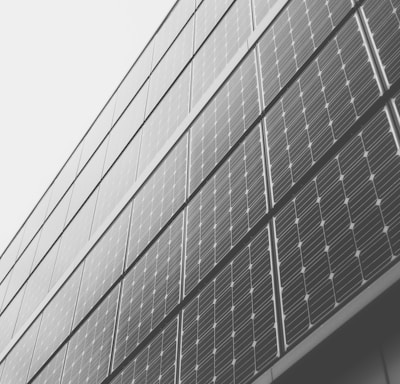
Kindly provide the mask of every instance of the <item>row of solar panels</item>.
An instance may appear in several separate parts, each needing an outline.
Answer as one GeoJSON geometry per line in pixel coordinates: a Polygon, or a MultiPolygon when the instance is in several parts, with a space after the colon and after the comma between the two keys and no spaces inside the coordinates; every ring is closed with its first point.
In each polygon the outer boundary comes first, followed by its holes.
{"type": "MultiPolygon", "coordinates": [[[[326,151],[335,151],[337,157],[320,170],[316,178],[302,190],[293,202],[289,202],[276,214],[274,230],[280,268],[279,280],[282,291],[282,310],[284,314],[285,343],[289,346],[390,264],[398,254],[398,171],[398,144],[394,135],[393,108],[380,111],[360,134],[341,150],[340,146],[359,125],[360,117],[371,112],[382,98],[371,63],[370,53],[360,46],[363,42],[358,19],[352,17],[334,38],[290,85],[284,94],[269,107],[264,120],[268,141],[268,158],[271,169],[269,180],[273,187],[274,201],[282,203],[274,189],[282,174],[272,172],[275,158],[288,151],[290,181],[283,190],[281,198],[310,170],[318,169],[327,160],[326,151]],[[319,131],[310,128],[315,120],[326,122],[319,131]],[[314,155],[313,144],[319,140],[326,145],[314,155]],[[304,169],[294,174],[293,166],[297,161],[304,169]],[[342,200],[344,209],[339,213],[337,208],[342,200]],[[326,105],[320,106],[321,98],[321,93],[326,105]],[[277,155],[272,154],[274,144],[277,155]],[[346,41],[357,42],[354,46],[346,41]]],[[[218,166],[217,172],[211,177],[206,174],[206,181],[187,207],[187,228],[192,225],[187,235],[185,269],[185,294],[189,293],[213,268],[234,247],[241,246],[250,229],[266,215],[265,182],[263,172],[262,142],[259,129],[255,128],[246,138],[234,147],[218,166]]],[[[134,342],[126,340],[127,347],[121,356],[127,356],[146,336],[139,335],[134,342]]],[[[138,206],[141,212],[153,212],[153,206],[142,201],[138,206]]],[[[29,350],[23,341],[29,337],[25,335],[10,356],[21,346],[24,351],[29,350]]],[[[145,317],[146,327],[153,329],[153,315],[145,317]]],[[[142,258],[131,271],[140,271],[140,266],[147,258],[142,258]]],[[[199,370],[201,356],[196,357],[195,372],[199,370]]],[[[7,359],[6,367],[13,367],[13,359],[7,359]]],[[[208,372],[212,359],[208,359],[204,370],[208,372]]],[[[195,350],[185,357],[192,362],[195,350]]],[[[135,331],[143,327],[133,321],[135,331]]],[[[155,187],[148,188],[156,194],[161,192],[155,187]]],[[[83,328],[80,340],[88,337],[83,328]]],[[[236,358],[234,354],[230,366],[235,366],[236,358]]],[[[161,310],[154,317],[161,320],[161,310]]],[[[225,367],[217,380],[222,380],[225,367]]],[[[275,343],[269,334],[268,343],[275,343]]],[[[36,333],[34,325],[29,332],[36,333]]],[[[186,348],[193,348],[193,341],[186,348]]]]}

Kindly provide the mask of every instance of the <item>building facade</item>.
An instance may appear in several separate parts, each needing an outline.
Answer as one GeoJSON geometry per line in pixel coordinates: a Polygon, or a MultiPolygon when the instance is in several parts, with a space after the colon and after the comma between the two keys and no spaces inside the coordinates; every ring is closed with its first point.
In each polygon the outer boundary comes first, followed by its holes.
{"type": "Polygon", "coordinates": [[[0,258],[0,383],[5,384],[90,384],[311,383],[393,384],[400,382],[400,316],[398,308],[400,273],[400,54],[400,0],[178,0],[177,2],[0,258]]]}

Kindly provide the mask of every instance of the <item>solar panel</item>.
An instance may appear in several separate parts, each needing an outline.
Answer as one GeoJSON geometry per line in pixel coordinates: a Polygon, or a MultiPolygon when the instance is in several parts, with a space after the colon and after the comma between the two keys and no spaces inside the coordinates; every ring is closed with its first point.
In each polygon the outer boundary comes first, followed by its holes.
{"type": "Polygon", "coordinates": [[[61,379],[62,370],[65,357],[66,344],[50,361],[40,373],[32,382],[32,384],[59,384],[61,379]]]}
{"type": "Polygon", "coordinates": [[[116,92],[117,95],[115,109],[113,117],[113,123],[115,123],[125,109],[142,86],[145,81],[150,74],[153,52],[153,40],[146,47],[139,57],[122,82],[116,92]]]}
{"type": "Polygon", "coordinates": [[[184,67],[189,61],[192,55],[193,45],[193,17],[181,32],[160,62],[153,71],[150,77],[150,82],[149,93],[146,108],[146,116],[148,116],[166,91],[170,87],[184,67]]]}
{"type": "Polygon", "coordinates": [[[260,23],[264,18],[278,2],[280,0],[254,0],[253,6],[254,10],[255,18],[255,22],[256,26],[260,24],[260,23]]]}
{"type": "Polygon", "coordinates": [[[49,291],[52,273],[56,258],[56,254],[51,252],[42,260],[42,261],[37,268],[32,274],[26,284],[26,288],[16,324],[16,329],[19,329],[31,315],[45,297],[49,291]]]}
{"type": "Polygon", "coordinates": [[[400,252],[400,166],[399,149],[385,111],[380,111],[367,125],[360,134],[354,137],[303,189],[275,218],[276,233],[285,328],[286,344],[290,347],[297,340],[330,314],[349,297],[375,278],[400,252]]]}
{"type": "Polygon", "coordinates": [[[194,0],[181,0],[175,4],[172,10],[163,24],[160,28],[156,35],[154,39],[153,68],[159,61],[161,57],[167,50],[186,22],[190,17],[194,11],[195,3],[194,5],[194,0]]]}
{"type": "Polygon", "coordinates": [[[256,73],[255,52],[251,52],[242,64],[236,69],[227,82],[218,92],[192,125],[190,132],[190,193],[192,193],[214,168],[227,152],[240,138],[243,134],[253,123],[260,113],[260,104],[258,94],[258,87],[256,73]]]}
{"type": "Polygon", "coordinates": [[[23,288],[14,298],[9,305],[5,308],[1,314],[0,319],[0,351],[2,351],[7,345],[13,336],[15,325],[23,297],[24,293],[23,288]]]}
{"type": "Polygon", "coordinates": [[[162,332],[153,339],[148,346],[141,351],[134,359],[110,384],[129,384],[133,383],[148,384],[158,383],[159,384],[172,384],[176,383],[176,370],[175,361],[177,353],[177,346],[178,342],[177,331],[178,324],[177,317],[164,328],[162,332]]]}
{"type": "Polygon", "coordinates": [[[101,383],[103,379],[107,376],[111,357],[111,352],[118,300],[119,286],[117,286],[105,299],[71,338],[68,344],[61,384],[72,384],[89,382],[93,384],[101,383]]]}
{"type": "Polygon", "coordinates": [[[119,317],[113,367],[118,366],[171,311],[178,303],[180,298],[183,228],[183,212],[175,220],[165,231],[129,272],[124,279],[123,284],[119,317]]]}
{"type": "Polygon", "coordinates": [[[0,281],[2,281],[15,262],[19,255],[19,251],[21,242],[23,235],[23,231],[19,231],[15,236],[1,256],[0,261],[0,281]]]}
{"type": "Polygon", "coordinates": [[[400,78],[400,69],[398,64],[400,59],[400,10],[398,0],[383,0],[378,2],[367,0],[363,6],[363,10],[366,16],[369,27],[371,31],[371,35],[376,47],[386,77],[389,84],[392,84],[400,78]]]}
{"type": "Polygon", "coordinates": [[[140,127],[144,120],[144,116],[147,96],[148,83],[147,81],[115,124],[109,134],[110,138],[108,143],[106,156],[104,165],[103,176],[120,154],[127,144],[136,133],[140,127]]]}
{"type": "Polygon", "coordinates": [[[185,199],[186,193],[187,144],[187,136],[184,136],[177,144],[151,176],[133,199],[133,209],[127,260],[128,266],[137,258],[143,250],[160,230],[182,205],[185,199]]]}
{"type": "Polygon", "coordinates": [[[188,66],[179,77],[171,88],[164,97],[160,103],[148,118],[142,128],[142,137],[138,172],[139,176],[154,158],[158,152],[188,114],[189,110],[190,66],[188,66]]]}
{"type": "Polygon", "coordinates": [[[265,107],[269,104],[277,94],[288,82],[309,57],[319,46],[338,23],[351,8],[351,0],[329,0],[322,3],[317,0],[296,0],[291,2],[260,40],[259,47],[261,62],[261,69],[265,107]]]}
{"type": "Polygon", "coordinates": [[[81,321],[118,278],[122,273],[124,266],[125,256],[129,227],[129,223],[132,206],[130,203],[121,214],[101,238],[85,258],[82,278],[74,318],[74,327],[81,321]]]}
{"type": "Polygon", "coordinates": [[[181,355],[181,383],[189,384],[200,383],[247,383],[255,375],[270,365],[278,356],[275,313],[270,259],[269,230],[267,226],[246,246],[234,258],[183,310],[182,350],[181,355]]]}
{"type": "Polygon", "coordinates": [[[185,293],[188,294],[214,267],[243,237],[258,221],[266,212],[266,197],[260,128],[257,126],[218,170],[188,205],[187,224],[185,286],[185,293]]]}
{"type": "Polygon", "coordinates": [[[3,302],[6,292],[11,275],[11,273],[9,273],[0,284],[0,314],[3,309],[3,302]]]}
{"type": "Polygon", "coordinates": [[[281,98],[266,115],[265,122],[267,133],[274,202],[279,201],[282,197],[324,154],[352,125],[372,104],[379,96],[379,88],[354,17],[344,27],[281,98]]]}
{"type": "Polygon", "coordinates": [[[71,330],[72,321],[82,273],[82,266],[74,272],[74,273],[43,311],[42,320],[32,360],[29,372],[28,380],[33,376],[41,367],[51,355],[58,348],[68,335],[71,330]]]}
{"type": "Polygon", "coordinates": [[[197,50],[208,35],[215,26],[226,11],[233,2],[233,0],[208,0],[203,2],[199,7],[196,12],[195,33],[195,51],[197,50]]]}
{"type": "Polygon", "coordinates": [[[138,159],[141,137],[141,135],[136,135],[128,145],[106,175],[105,175],[100,183],[95,212],[91,233],[95,233],[96,231],[121,200],[124,195],[128,192],[135,182],[138,163],[138,159]]]}
{"type": "Polygon", "coordinates": [[[35,320],[35,321],[29,328],[7,356],[4,365],[4,370],[2,376],[2,383],[25,384],[33,351],[35,344],[40,322],[40,317],[35,320]]]}
{"type": "Polygon", "coordinates": [[[93,219],[97,195],[97,193],[93,193],[75,217],[65,229],[61,237],[60,246],[52,276],[52,285],[56,283],[75,259],[79,252],[86,244],[90,236],[91,226],[93,219]]]}
{"type": "Polygon", "coordinates": [[[220,22],[201,48],[196,54],[193,60],[193,77],[192,106],[195,106],[201,97],[234,56],[238,50],[245,42],[252,30],[251,19],[251,12],[249,0],[237,0],[220,22]]]}

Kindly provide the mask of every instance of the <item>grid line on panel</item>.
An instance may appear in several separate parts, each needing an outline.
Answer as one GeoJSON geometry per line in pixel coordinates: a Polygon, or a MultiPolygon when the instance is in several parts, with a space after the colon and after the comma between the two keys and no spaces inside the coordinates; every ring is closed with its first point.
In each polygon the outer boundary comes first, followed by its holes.
{"type": "Polygon", "coordinates": [[[39,374],[29,381],[29,383],[36,384],[59,384],[61,379],[62,371],[64,363],[66,349],[66,345],[64,345],[50,361],[46,365],[44,368],[39,374]]]}
{"type": "Polygon", "coordinates": [[[328,316],[384,270],[400,255],[400,243],[398,239],[400,231],[400,219],[398,212],[400,201],[398,197],[400,168],[399,149],[385,108],[376,114],[371,121],[340,150],[295,197],[278,213],[275,222],[277,228],[278,250],[283,287],[282,294],[285,324],[286,345],[290,347],[328,316]],[[384,153],[377,151],[378,147],[385,148],[384,153]]]}

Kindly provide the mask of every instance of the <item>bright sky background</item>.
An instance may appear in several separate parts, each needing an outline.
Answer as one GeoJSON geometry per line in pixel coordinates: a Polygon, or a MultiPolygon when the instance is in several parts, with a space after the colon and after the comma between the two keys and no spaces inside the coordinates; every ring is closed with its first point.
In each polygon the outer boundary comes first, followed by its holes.
{"type": "Polygon", "coordinates": [[[119,83],[175,2],[170,0],[0,0],[0,255],[20,227],[119,83]]]}

